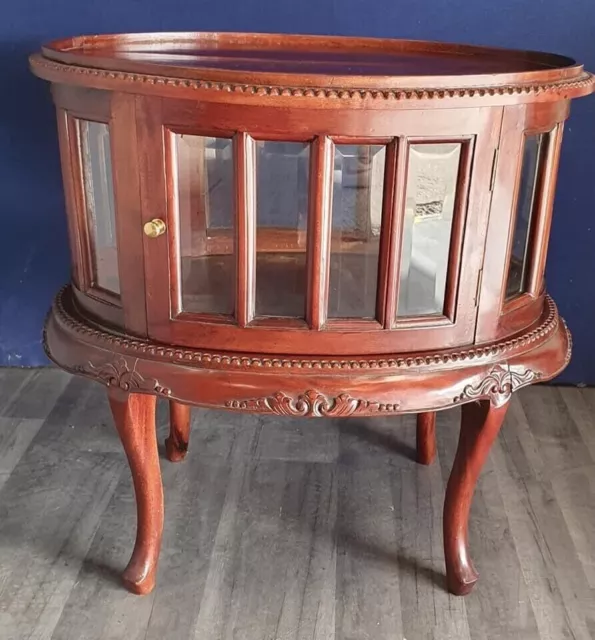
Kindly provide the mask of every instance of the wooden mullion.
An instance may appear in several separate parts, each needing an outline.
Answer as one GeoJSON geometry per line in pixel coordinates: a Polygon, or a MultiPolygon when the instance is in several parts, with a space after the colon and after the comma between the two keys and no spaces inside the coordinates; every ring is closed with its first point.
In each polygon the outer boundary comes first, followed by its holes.
{"type": "Polygon", "coordinates": [[[332,223],[332,186],[334,151],[334,143],[327,137],[317,137],[312,146],[310,169],[309,208],[308,225],[307,269],[308,279],[306,309],[306,318],[309,325],[312,329],[319,330],[324,327],[327,318],[330,262],[330,242],[332,223]]]}
{"type": "Polygon", "coordinates": [[[394,301],[389,300],[391,293],[389,282],[389,276],[392,229],[395,222],[395,200],[397,185],[398,147],[400,146],[396,138],[387,145],[386,153],[383,192],[382,215],[379,260],[379,266],[376,305],[376,317],[381,326],[386,326],[392,312],[394,316],[394,301]]]}
{"type": "Polygon", "coordinates": [[[239,325],[244,328],[253,320],[255,312],[256,268],[256,197],[255,152],[254,141],[247,133],[238,133],[234,139],[234,152],[235,214],[237,266],[236,289],[236,318],[239,325]]]}
{"type": "Polygon", "coordinates": [[[448,260],[447,265],[447,276],[443,312],[452,322],[456,321],[457,296],[459,288],[459,280],[462,266],[461,261],[463,240],[466,227],[466,220],[473,159],[473,145],[471,141],[460,140],[461,149],[457,177],[457,182],[452,226],[448,260]]]}
{"type": "Polygon", "coordinates": [[[390,216],[390,224],[387,228],[386,236],[381,253],[381,281],[384,298],[382,304],[379,304],[379,319],[386,329],[395,328],[400,284],[400,269],[402,245],[402,234],[404,219],[407,184],[408,168],[409,143],[406,138],[401,138],[393,143],[393,149],[389,149],[387,160],[387,178],[394,179],[394,188],[391,196],[385,204],[386,210],[383,214],[383,228],[385,223],[384,213],[390,216]]]}
{"type": "Polygon", "coordinates": [[[534,209],[532,216],[532,226],[529,230],[529,254],[526,258],[529,262],[528,284],[526,288],[527,292],[534,296],[538,296],[542,290],[552,219],[552,213],[557,179],[564,125],[560,122],[549,135],[544,161],[538,168],[540,175],[537,180],[539,191],[539,201],[533,205],[534,209]]]}

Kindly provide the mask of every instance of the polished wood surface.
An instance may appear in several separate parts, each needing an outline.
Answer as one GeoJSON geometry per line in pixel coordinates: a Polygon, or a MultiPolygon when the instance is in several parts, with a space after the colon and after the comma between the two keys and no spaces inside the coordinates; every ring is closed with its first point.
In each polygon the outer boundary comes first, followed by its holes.
{"type": "Polygon", "coordinates": [[[595,79],[572,59],[555,55],[423,42],[305,36],[182,33],[91,36],[55,41],[30,58],[33,72],[51,82],[56,103],[74,280],[59,292],[48,318],[44,335],[47,354],[64,369],[106,384],[119,434],[131,465],[138,506],[137,542],[123,579],[136,594],[153,589],[164,513],[154,419],[155,397],[169,400],[171,430],[165,444],[168,459],[180,461],[188,449],[191,405],[298,418],[389,417],[418,413],[417,460],[427,465],[436,457],[436,411],[463,405],[461,436],[445,502],[444,537],[448,589],[457,594],[468,593],[477,578],[469,557],[467,526],[474,487],[514,391],[554,377],[569,363],[572,347],[570,334],[544,288],[544,271],[563,127],[571,99],[593,92],[595,79]],[[262,204],[260,154],[264,146],[282,143],[307,151],[294,187],[284,173],[275,173],[272,201],[262,204]],[[336,175],[343,176],[341,145],[368,149],[351,175],[349,189],[368,190],[364,209],[360,192],[353,224],[335,221],[336,175]],[[415,172],[413,161],[418,146],[436,154],[436,146],[457,151],[451,179],[415,172]],[[417,281],[410,278],[413,228],[429,219],[449,225],[440,238],[426,238],[417,281]],[[429,287],[432,303],[428,311],[409,311],[400,294],[429,287]],[[512,296],[506,294],[510,265],[521,261],[527,285],[512,296]],[[229,162],[226,183],[219,174],[210,187],[206,153],[229,162]],[[89,128],[94,122],[103,142],[93,159],[81,131],[89,128]],[[207,200],[218,179],[231,204],[219,210],[207,200]],[[529,138],[540,141],[533,175],[524,176],[529,138]],[[101,262],[110,278],[99,278],[97,233],[103,232],[101,262]],[[373,166],[371,149],[381,148],[384,162],[373,166]],[[332,289],[332,272],[341,274],[343,285],[332,289]],[[196,142],[181,151],[178,142],[186,136],[196,142]],[[284,219],[299,206],[297,223],[284,219]],[[338,316],[339,296],[348,298],[338,316]],[[443,272],[434,260],[444,255],[443,272]],[[418,192],[434,197],[418,202],[418,192]],[[518,242],[526,253],[517,258],[518,242]]]}
{"type": "MultiPolygon", "coordinates": [[[[515,394],[477,483],[469,524],[469,545],[482,580],[464,600],[446,592],[442,543],[442,512],[445,487],[457,447],[460,410],[438,412],[436,463],[425,468],[415,463],[416,422],[413,415],[364,419],[322,419],[315,421],[194,409],[191,447],[186,462],[172,465],[161,455],[166,514],[157,589],[141,599],[120,588],[118,571],[126,565],[135,535],[134,493],[126,458],[113,423],[103,387],[56,369],[0,369],[0,497],[1,637],[6,640],[34,637],[58,640],[127,640],[131,638],[222,639],[235,635],[246,640],[269,638],[344,638],[469,640],[479,638],[517,640],[590,639],[594,612],[595,554],[595,390],[536,385],[515,394]]],[[[169,432],[168,402],[160,401],[157,412],[157,433],[160,444],[169,432]]]]}
{"type": "Polygon", "coordinates": [[[71,64],[133,70],[160,65],[190,74],[194,69],[204,72],[210,69],[228,74],[241,73],[244,78],[256,74],[298,74],[321,76],[322,83],[329,84],[330,79],[338,76],[373,83],[375,77],[475,76],[540,72],[548,77],[563,76],[572,78],[581,68],[573,59],[553,54],[421,41],[277,34],[207,33],[164,33],[160,34],[121,34],[80,37],[55,41],[43,47],[43,53],[48,58],[71,64]]]}
{"type": "Polygon", "coordinates": [[[553,54],[415,41],[360,38],[279,35],[275,34],[167,34],[128,34],[79,37],[52,42],[43,48],[43,54],[32,56],[32,65],[37,74],[53,82],[129,91],[133,93],[184,97],[191,100],[207,96],[213,101],[238,104],[259,104],[270,101],[299,108],[307,105],[334,110],[338,98],[345,107],[363,103],[370,109],[428,107],[442,101],[442,106],[497,105],[556,101],[586,95],[592,91],[593,79],[573,59],[553,54]],[[208,59],[195,53],[210,48],[228,50],[228,55],[208,59]],[[149,46],[153,49],[148,56],[141,53],[149,46]],[[249,52],[242,60],[241,50],[249,52]]]}
{"type": "Polygon", "coordinates": [[[133,553],[129,562],[122,575],[123,582],[128,589],[140,595],[148,593],[154,588],[163,527],[163,492],[159,465],[155,427],[155,396],[124,392],[120,389],[113,389],[108,393],[109,401],[115,424],[128,460],[132,474],[137,504],[137,535],[133,553]]]}
{"type": "Polygon", "coordinates": [[[426,465],[432,464],[436,455],[436,436],[435,432],[436,424],[436,412],[425,412],[417,414],[416,451],[417,456],[416,458],[418,463],[426,465]]]}
{"type": "Polygon", "coordinates": [[[43,52],[49,57],[70,62],[88,60],[109,55],[124,64],[135,61],[186,67],[212,68],[227,71],[259,72],[266,71],[291,73],[296,72],[353,76],[402,75],[469,75],[483,73],[501,73],[522,72],[573,66],[573,60],[558,55],[437,43],[357,38],[259,34],[208,33],[115,35],[57,41],[46,46],[43,52]]]}
{"type": "Polygon", "coordinates": [[[463,406],[458,448],[446,490],[444,509],[444,531],[443,535],[448,585],[449,591],[456,595],[465,595],[470,592],[478,578],[469,554],[468,531],[469,514],[476,483],[492,444],[497,435],[505,417],[508,406],[509,398],[501,400],[496,399],[470,403],[463,406]]]}
{"type": "Polygon", "coordinates": [[[177,462],[184,459],[188,450],[190,434],[190,429],[191,419],[189,406],[175,401],[169,401],[170,419],[170,433],[165,442],[166,453],[168,458],[171,462],[177,462]]]}

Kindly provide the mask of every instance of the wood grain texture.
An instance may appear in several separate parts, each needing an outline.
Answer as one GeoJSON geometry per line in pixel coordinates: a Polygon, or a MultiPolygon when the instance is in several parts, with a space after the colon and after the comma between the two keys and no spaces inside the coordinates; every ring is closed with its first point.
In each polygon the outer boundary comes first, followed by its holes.
{"type": "MultiPolygon", "coordinates": [[[[126,465],[120,448],[103,398],[99,414],[96,409],[99,398],[87,384],[55,370],[28,372],[29,379],[12,401],[3,402],[0,411],[3,427],[12,420],[12,431],[4,430],[3,435],[19,438],[18,431],[22,428],[29,439],[27,429],[37,423],[38,429],[0,488],[0,637],[7,640],[16,640],[26,637],[45,639],[51,638],[86,559],[89,548],[126,465]]],[[[8,376],[18,379],[20,373],[8,376]]]]}
{"type": "MultiPolygon", "coordinates": [[[[183,465],[162,464],[168,515],[164,530],[158,589],[142,600],[120,589],[118,570],[126,561],[135,530],[133,486],[104,391],[99,386],[54,370],[35,371],[0,370],[0,423],[3,443],[25,423],[25,434],[0,487],[0,637],[4,640],[35,638],[51,640],[90,640],[174,637],[178,639],[210,638],[343,640],[347,638],[467,640],[505,638],[528,640],[590,639],[595,631],[592,536],[595,531],[595,390],[534,386],[512,398],[508,414],[477,482],[469,523],[469,546],[485,579],[465,600],[446,593],[442,551],[442,502],[457,444],[458,410],[437,413],[437,463],[425,468],[415,463],[416,420],[414,416],[307,420],[199,410],[194,411],[194,447],[183,465]],[[39,427],[32,436],[27,429],[27,420],[39,427]]],[[[166,401],[157,411],[158,439],[162,442],[170,427],[166,401]]]]}
{"type": "Polygon", "coordinates": [[[6,371],[0,378],[2,389],[0,400],[6,408],[4,413],[0,416],[0,489],[29,447],[54,404],[56,397],[60,396],[70,379],[69,375],[59,371],[52,371],[50,375],[41,375],[39,371],[23,371],[16,375],[11,375],[6,371]]]}

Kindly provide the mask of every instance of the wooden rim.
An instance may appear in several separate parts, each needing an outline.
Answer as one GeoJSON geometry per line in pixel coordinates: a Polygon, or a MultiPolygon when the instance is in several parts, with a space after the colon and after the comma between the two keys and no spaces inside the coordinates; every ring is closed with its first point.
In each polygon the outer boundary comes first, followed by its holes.
{"type": "Polygon", "coordinates": [[[101,382],[109,388],[129,392],[156,395],[188,404],[246,412],[269,413],[285,416],[318,417],[374,416],[438,410],[486,398],[499,405],[522,387],[553,378],[568,364],[572,350],[570,335],[552,303],[546,321],[532,333],[520,336],[514,345],[495,344],[487,347],[481,355],[476,348],[446,360],[447,352],[424,356],[423,362],[379,360],[372,366],[373,360],[344,361],[344,366],[338,361],[277,360],[264,357],[208,353],[201,352],[199,360],[186,359],[184,354],[199,356],[198,352],[189,352],[109,332],[72,317],[71,312],[64,309],[61,299],[69,292],[63,289],[48,317],[44,335],[44,346],[49,357],[67,371],[101,382]],[[364,369],[354,376],[353,368],[364,369]]]}
{"type": "Polygon", "coordinates": [[[152,86],[156,92],[165,85],[179,89],[201,89],[253,95],[353,99],[409,100],[517,95],[541,93],[564,93],[563,98],[577,97],[592,92],[595,80],[572,58],[547,53],[419,41],[386,39],[269,34],[205,33],[118,34],[73,37],[51,42],[43,46],[41,55],[32,56],[31,62],[34,72],[45,79],[57,81],[57,73],[66,83],[76,77],[117,84],[110,87],[131,90],[135,87],[152,86]],[[485,73],[416,75],[367,75],[237,70],[199,66],[187,66],[126,59],[113,55],[144,45],[152,51],[173,50],[178,54],[198,45],[215,51],[217,47],[239,50],[244,46],[257,46],[269,51],[317,51],[317,47],[333,52],[351,52],[364,57],[376,53],[432,54],[460,59],[466,57],[475,62],[481,59],[519,65],[515,72],[492,72],[487,64],[485,73]],[[522,64],[542,68],[524,70],[522,64]]]}
{"type": "Polygon", "coordinates": [[[349,374],[356,370],[372,372],[409,369],[431,369],[461,367],[494,362],[532,350],[548,340],[559,327],[560,320],[556,306],[551,297],[546,296],[543,312],[538,323],[521,334],[509,339],[464,349],[447,349],[430,353],[426,352],[365,357],[359,356],[335,358],[220,352],[184,347],[169,346],[153,341],[107,330],[81,315],[76,309],[71,286],[67,285],[57,294],[50,314],[64,331],[79,340],[124,354],[204,369],[262,370],[281,369],[289,372],[302,371],[331,371],[335,374],[349,374]]]}

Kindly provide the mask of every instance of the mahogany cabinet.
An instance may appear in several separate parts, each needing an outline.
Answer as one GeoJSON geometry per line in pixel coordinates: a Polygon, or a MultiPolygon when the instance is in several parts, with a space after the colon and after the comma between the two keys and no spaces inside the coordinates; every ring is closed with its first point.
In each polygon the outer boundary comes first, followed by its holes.
{"type": "Polygon", "coordinates": [[[550,379],[566,367],[571,351],[570,335],[545,291],[544,272],[563,127],[571,99],[593,92],[594,78],[573,60],[557,55],[412,41],[222,33],[91,35],[52,42],[31,58],[32,72],[51,82],[57,112],[72,261],[72,280],[57,296],[46,325],[44,340],[48,355],[63,368],[106,384],[116,425],[132,468],[138,506],[138,538],[123,580],[131,590],[146,594],[154,585],[163,519],[163,501],[154,423],[156,396],[169,399],[172,418],[167,457],[179,461],[188,449],[190,405],[308,417],[418,413],[418,461],[429,464],[434,456],[435,411],[463,404],[460,441],[445,499],[444,535],[447,582],[452,593],[466,594],[477,579],[467,548],[467,521],[475,482],[504,417],[512,392],[527,384],[550,379]]]}

